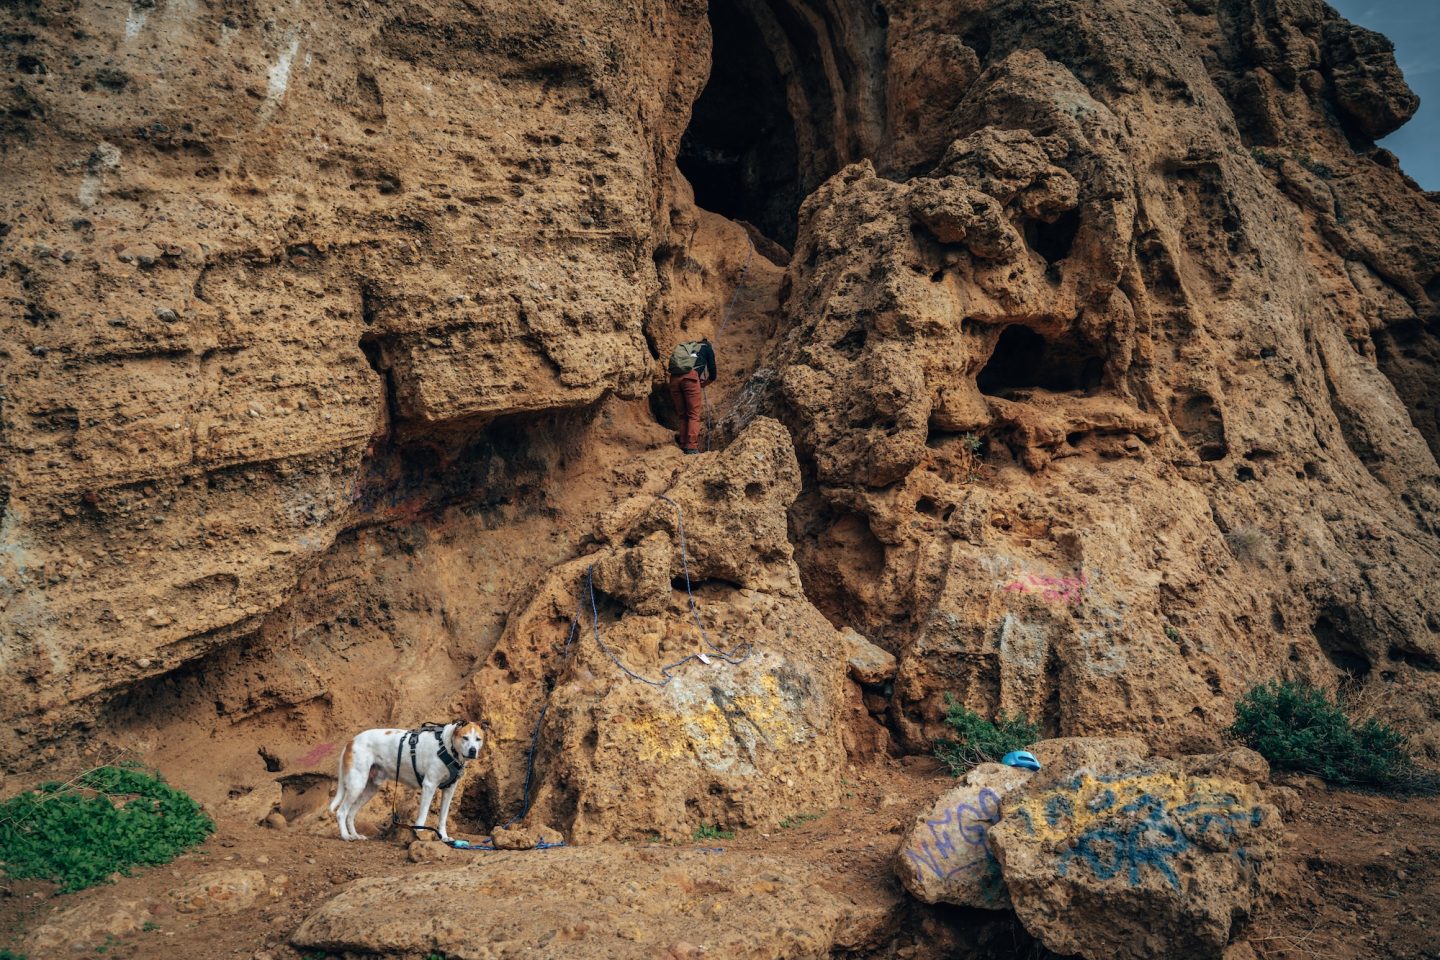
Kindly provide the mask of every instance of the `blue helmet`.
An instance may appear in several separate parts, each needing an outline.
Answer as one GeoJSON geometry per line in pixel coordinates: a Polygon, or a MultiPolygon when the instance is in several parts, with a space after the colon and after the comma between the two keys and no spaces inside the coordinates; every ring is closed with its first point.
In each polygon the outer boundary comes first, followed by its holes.
{"type": "Polygon", "coordinates": [[[1028,751],[1018,750],[1006,754],[1001,761],[1005,765],[1027,769],[1033,771],[1041,770],[1041,765],[1034,755],[1028,751]]]}

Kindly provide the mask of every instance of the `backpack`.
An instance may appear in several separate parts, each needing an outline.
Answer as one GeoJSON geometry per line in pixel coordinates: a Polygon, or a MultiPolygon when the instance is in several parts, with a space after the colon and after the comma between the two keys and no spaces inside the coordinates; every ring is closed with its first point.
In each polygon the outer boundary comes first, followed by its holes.
{"type": "Polygon", "coordinates": [[[699,356],[701,348],[704,344],[700,341],[678,343],[674,350],[669,361],[669,371],[671,375],[681,375],[695,370],[700,364],[699,356]]]}

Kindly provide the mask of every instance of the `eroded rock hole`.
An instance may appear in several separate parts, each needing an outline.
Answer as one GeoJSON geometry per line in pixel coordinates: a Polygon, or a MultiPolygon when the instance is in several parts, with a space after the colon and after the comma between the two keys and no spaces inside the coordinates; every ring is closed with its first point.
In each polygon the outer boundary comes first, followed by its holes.
{"type": "Polygon", "coordinates": [[[1062,215],[1052,223],[1036,220],[1027,221],[1024,227],[1025,240],[1029,247],[1044,258],[1048,264],[1055,264],[1067,257],[1071,250],[1080,225],[1080,215],[1078,207],[1062,215]]]}
{"type": "Polygon", "coordinates": [[[282,790],[278,811],[290,824],[324,809],[334,791],[335,777],[326,773],[304,772],[277,778],[282,790]]]}
{"type": "Polygon", "coordinates": [[[401,412],[399,405],[398,391],[393,372],[385,357],[382,345],[377,337],[368,334],[360,339],[359,345],[362,352],[373,371],[380,376],[384,389],[388,428],[399,422],[401,412]]]}
{"type": "Polygon", "coordinates": [[[697,205],[731,218],[747,221],[787,247],[794,247],[797,211],[803,198],[795,124],[787,105],[786,84],[766,43],[764,30],[744,0],[718,0],[710,5],[713,46],[711,78],[693,107],[691,122],[683,137],[676,163],[694,188],[697,205]]]}
{"type": "Polygon", "coordinates": [[[1403,663],[1421,671],[1430,672],[1440,671],[1440,660],[1429,653],[1412,646],[1404,646],[1397,644],[1390,647],[1387,652],[1387,658],[1392,662],[1403,663]]]}
{"type": "Polygon", "coordinates": [[[1059,392],[1096,389],[1103,381],[1104,357],[1074,334],[1052,341],[1024,326],[1010,325],[1002,331],[991,357],[977,377],[977,384],[982,392],[989,395],[1001,395],[1013,389],[1036,388],[1059,392]]]}
{"type": "Polygon", "coordinates": [[[1336,668],[1353,680],[1362,681],[1370,674],[1372,666],[1362,644],[1352,633],[1347,615],[1332,610],[1318,616],[1311,630],[1322,651],[1336,668]]]}
{"type": "Polygon", "coordinates": [[[1171,418],[1187,444],[1194,451],[1201,461],[1214,461],[1222,459],[1228,454],[1223,418],[1215,401],[1207,393],[1193,394],[1181,393],[1172,401],[1171,418]]]}

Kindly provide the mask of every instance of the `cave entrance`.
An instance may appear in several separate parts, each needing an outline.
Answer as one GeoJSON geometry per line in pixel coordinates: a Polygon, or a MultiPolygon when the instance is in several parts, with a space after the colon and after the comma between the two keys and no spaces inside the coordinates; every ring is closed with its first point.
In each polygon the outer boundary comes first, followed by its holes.
{"type": "Polygon", "coordinates": [[[1052,341],[1027,327],[1012,323],[1002,331],[991,357],[977,377],[977,385],[983,394],[998,396],[1015,389],[1036,388],[1057,392],[1097,389],[1103,381],[1104,356],[1073,332],[1052,341]]]}
{"type": "Polygon", "coordinates": [[[708,8],[713,40],[711,76],[693,108],[691,122],[682,139],[676,163],[694,188],[697,205],[732,219],[747,221],[788,249],[794,246],[798,208],[804,197],[795,124],[787,102],[787,83],[766,40],[764,13],[744,0],[714,0],[708,8]]]}

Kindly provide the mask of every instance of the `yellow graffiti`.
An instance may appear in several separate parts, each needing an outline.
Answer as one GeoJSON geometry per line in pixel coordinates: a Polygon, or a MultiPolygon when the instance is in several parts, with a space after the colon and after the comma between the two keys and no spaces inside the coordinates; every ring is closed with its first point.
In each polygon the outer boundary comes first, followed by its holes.
{"type": "Polygon", "coordinates": [[[681,712],[647,712],[643,715],[620,718],[621,740],[638,751],[641,761],[666,762],[691,754],[716,757],[729,753],[737,743],[747,746],[757,743],[778,744],[799,739],[796,722],[782,695],[777,677],[766,673],[758,679],[760,690],[729,697],[716,696],[695,704],[692,709],[681,712]]]}
{"type": "Polygon", "coordinates": [[[1144,800],[1158,802],[1167,811],[1184,807],[1200,813],[1255,807],[1259,800],[1252,785],[1201,777],[1188,777],[1173,773],[1152,773],[1101,778],[1084,773],[1060,787],[1026,799],[1007,809],[1006,818],[1014,816],[1029,823],[1035,837],[1043,841],[1055,841],[1086,833],[1101,822],[1113,819],[1125,807],[1144,800]]]}

